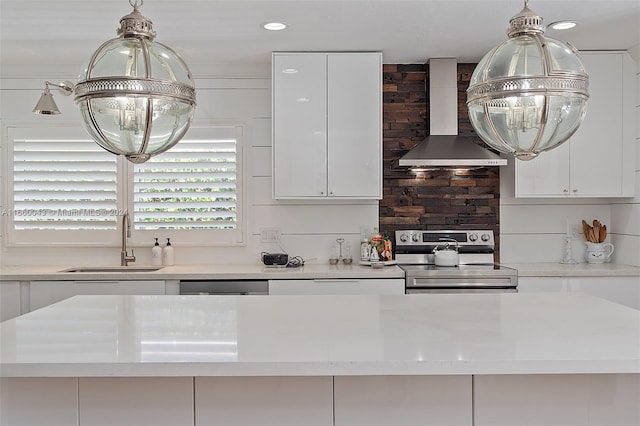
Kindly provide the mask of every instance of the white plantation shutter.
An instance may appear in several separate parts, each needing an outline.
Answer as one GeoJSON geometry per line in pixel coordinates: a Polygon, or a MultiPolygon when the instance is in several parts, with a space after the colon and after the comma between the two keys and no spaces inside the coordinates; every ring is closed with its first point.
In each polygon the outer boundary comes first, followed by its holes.
{"type": "Polygon", "coordinates": [[[13,220],[13,231],[42,230],[68,231],[91,230],[115,230],[117,218],[117,162],[115,157],[98,147],[89,137],[73,128],[14,128],[9,130],[9,138],[12,143],[12,164],[13,168],[12,205],[8,211],[13,220]]]}
{"type": "Polygon", "coordinates": [[[41,244],[116,246],[120,244],[120,220],[124,212],[128,212],[133,223],[132,246],[148,246],[155,236],[162,242],[168,237],[180,244],[203,245],[238,244],[243,242],[242,216],[242,146],[245,128],[238,125],[210,125],[191,128],[186,137],[170,150],[142,164],[135,165],[100,148],[78,127],[6,127],[7,141],[5,203],[2,207],[9,243],[18,245],[41,244]]]}
{"type": "Polygon", "coordinates": [[[133,195],[134,217],[134,230],[183,230],[187,229],[214,230],[237,229],[237,189],[238,178],[237,155],[237,129],[233,127],[219,127],[209,129],[207,138],[186,137],[170,150],[151,159],[145,163],[134,165],[134,186],[133,195]]]}

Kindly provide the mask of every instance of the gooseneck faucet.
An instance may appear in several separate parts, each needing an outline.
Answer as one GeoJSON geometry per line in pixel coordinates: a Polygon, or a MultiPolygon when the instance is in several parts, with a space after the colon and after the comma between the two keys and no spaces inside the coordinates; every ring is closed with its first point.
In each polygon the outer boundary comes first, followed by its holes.
{"type": "Polygon", "coordinates": [[[124,212],[122,220],[122,227],[121,250],[121,266],[128,266],[128,262],[135,262],[136,258],[134,255],[133,248],[130,256],[127,252],[127,238],[131,237],[131,225],[129,217],[127,212],[124,212]]]}

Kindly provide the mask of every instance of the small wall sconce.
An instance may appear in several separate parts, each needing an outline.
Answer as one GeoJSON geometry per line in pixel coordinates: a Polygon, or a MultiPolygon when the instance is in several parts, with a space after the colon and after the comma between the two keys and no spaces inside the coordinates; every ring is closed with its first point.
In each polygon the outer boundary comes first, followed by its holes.
{"type": "Polygon", "coordinates": [[[50,91],[49,86],[55,86],[65,96],[71,95],[74,91],[74,84],[65,80],[58,84],[47,81],[45,83],[45,89],[35,107],[33,113],[45,115],[60,114],[59,110],[50,91]]]}

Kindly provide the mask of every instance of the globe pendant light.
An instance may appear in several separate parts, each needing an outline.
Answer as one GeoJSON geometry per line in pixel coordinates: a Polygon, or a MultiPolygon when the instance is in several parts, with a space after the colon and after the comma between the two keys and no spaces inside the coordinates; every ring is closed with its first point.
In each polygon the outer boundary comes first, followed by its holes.
{"type": "Polygon", "coordinates": [[[75,87],[75,101],[79,107],[86,130],[102,148],[115,154],[125,155],[128,160],[134,163],[146,162],[151,156],[167,151],[182,138],[189,128],[195,107],[195,88],[189,69],[180,56],[167,46],[154,41],[155,35],[151,21],[140,13],[139,8],[144,2],[128,0],[134,11],[120,19],[119,37],[105,42],[95,51],[82,71],[75,87]]]}
{"type": "Polygon", "coordinates": [[[531,160],[541,152],[553,149],[569,139],[578,128],[584,118],[588,97],[588,76],[575,48],[553,39],[544,37],[542,18],[528,8],[528,0],[525,0],[523,10],[512,18],[507,32],[509,38],[485,55],[474,70],[467,93],[467,104],[472,125],[480,137],[486,144],[500,152],[513,154],[519,160],[531,160]]]}

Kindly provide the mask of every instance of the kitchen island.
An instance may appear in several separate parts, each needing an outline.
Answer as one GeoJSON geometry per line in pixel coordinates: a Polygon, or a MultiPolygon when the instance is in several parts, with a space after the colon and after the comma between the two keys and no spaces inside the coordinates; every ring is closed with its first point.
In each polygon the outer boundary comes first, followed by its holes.
{"type": "Polygon", "coordinates": [[[517,424],[640,424],[640,311],[583,294],[485,294],[373,296],[78,296],[1,323],[0,375],[2,382],[1,424],[34,424],[60,415],[60,421],[46,424],[125,424],[124,412],[132,424],[357,425],[408,425],[449,424],[482,425],[517,424]]]}

